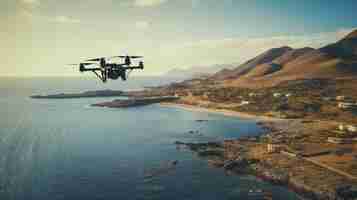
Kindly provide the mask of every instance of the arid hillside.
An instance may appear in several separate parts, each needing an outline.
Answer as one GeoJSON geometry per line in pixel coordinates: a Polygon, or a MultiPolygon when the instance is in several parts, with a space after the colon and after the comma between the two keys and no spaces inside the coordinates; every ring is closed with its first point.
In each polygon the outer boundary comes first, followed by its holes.
{"type": "Polygon", "coordinates": [[[222,85],[230,86],[254,88],[272,87],[286,81],[302,79],[323,79],[350,78],[357,77],[357,29],[338,42],[316,49],[307,47],[299,49],[293,49],[289,47],[284,47],[271,49],[252,59],[232,70],[223,70],[210,77],[210,79],[220,81],[222,85]]]}

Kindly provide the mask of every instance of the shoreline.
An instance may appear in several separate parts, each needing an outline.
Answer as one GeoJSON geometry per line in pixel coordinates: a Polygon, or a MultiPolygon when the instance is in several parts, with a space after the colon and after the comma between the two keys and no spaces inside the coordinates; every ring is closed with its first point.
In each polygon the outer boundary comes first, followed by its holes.
{"type": "Polygon", "coordinates": [[[219,114],[226,116],[237,117],[243,119],[248,119],[253,120],[259,122],[286,122],[291,120],[285,119],[281,119],[273,117],[258,115],[235,111],[224,109],[207,108],[193,105],[176,103],[168,103],[164,102],[166,103],[160,103],[160,106],[167,107],[171,107],[178,108],[190,111],[201,112],[205,112],[219,114]]]}
{"type": "Polygon", "coordinates": [[[123,108],[132,107],[143,106],[158,103],[167,101],[167,102],[176,100],[179,98],[172,96],[163,96],[159,97],[152,97],[132,98],[126,99],[124,100],[120,99],[116,99],[112,101],[97,103],[90,105],[92,106],[99,107],[118,108],[123,108]]]}
{"type": "Polygon", "coordinates": [[[127,97],[129,96],[128,93],[120,90],[94,90],[92,91],[88,91],[73,93],[59,93],[55,94],[37,95],[31,95],[30,98],[35,99],[67,99],[86,98],[90,98],[109,97],[127,97]]]}
{"type": "MultiPolygon", "coordinates": [[[[289,171],[283,170],[287,177],[286,182],[280,180],[278,174],[274,174],[274,170],[285,167],[283,166],[275,166],[274,169],[264,167],[262,164],[259,169],[252,173],[247,172],[246,174],[254,175],[257,178],[273,184],[277,184],[282,186],[295,193],[299,199],[305,200],[306,199],[332,199],[338,197],[336,191],[332,192],[333,188],[329,188],[329,192],[326,194],[321,193],[321,188],[317,189],[312,188],[311,184],[307,184],[300,180],[299,174],[292,176],[289,171]]],[[[253,120],[263,128],[267,128],[268,132],[262,134],[268,134],[280,129],[294,129],[295,126],[301,126],[303,122],[301,119],[282,119],[266,116],[262,116],[240,112],[223,109],[207,108],[193,105],[178,103],[161,103],[160,106],[177,108],[197,112],[204,112],[220,114],[227,116],[237,117],[243,119],[253,120]]],[[[246,140],[240,138],[230,140],[222,141],[224,145],[221,150],[222,151],[229,154],[236,154],[234,145],[230,147],[227,146],[227,142],[240,143],[240,146],[250,149],[249,145],[244,144],[246,140]]],[[[203,147],[205,148],[190,151],[197,153],[201,151],[209,153],[212,152],[211,147],[203,147]]],[[[303,166],[311,170],[314,170],[319,167],[312,163],[305,163],[303,166]]],[[[300,158],[289,158],[285,155],[281,155],[280,157],[285,157],[280,161],[292,160],[292,162],[299,162],[300,158]]],[[[219,161],[222,157],[218,160],[218,164],[224,166],[221,162],[225,164],[228,160],[226,159],[219,161]]],[[[264,158],[258,162],[264,163],[264,158]]],[[[237,155],[243,155],[241,151],[237,150],[241,153],[237,155]]],[[[315,180],[315,178],[310,178],[310,180],[315,180]]],[[[328,171],[329,174],[334,172],[328,171]]],[[[247,140],[248,144],[251,140],[247,140]]],[[[254,167],[253,163],[250,167],[254,167]]],[[[323,170],[327,173],[326,169],[323,170]]],[[[301,162],[305,162],[302,159],[301,162]]],[[[348,179],[342,179],[346,181],[348,179]]]]}

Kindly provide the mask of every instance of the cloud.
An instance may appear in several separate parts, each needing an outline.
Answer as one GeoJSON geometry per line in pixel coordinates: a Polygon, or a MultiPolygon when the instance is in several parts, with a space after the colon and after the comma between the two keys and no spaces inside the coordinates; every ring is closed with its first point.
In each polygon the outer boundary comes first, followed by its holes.
{"type": "Polygon", "coordinates": [[[137,21],[136,23],[135,21],[135,26],[137,29],[144,30],[148,29],[150,27],[150,23],[146,21],[137,21]]]}
{"type": "Polygon", "coordinates": [[[54,16],[46,15],[42,15],[39,9],[40,1],[41,0],[19,0],[21,4],[21,5],[18,10],[19,15],[25,19],[33,22],[35,21],[50,22],[61,23],[72,24],[76,24],[81,23],[81,20],[74,18],[70,16],[60,15],[54,16]]]}
{"type": "Polygon", "coordinates": [[[56,17],[51,20],[58,23],[76,24],[82,22],[78,19],[68,16],[56,16],[56,17]]]}
{"type": "Polygon", "coordinates": [[[40,1],[38,0],[21,0],[22,2],[22,3],[30,5],[39,5],[40,3],[40,1]]]}
{"type": "Polygon", "coordinates": [[[199,6],[201,0],[191,0],[192,6],[192,8],[195,8],[199,6]]]}
{"type": "Polygon", "coordinates": [[[156,6],[164,3],[168,1],[169,0],[135,0],[134,3],[135,6],[144,7],[156,6]]]}
{"type": "Polygon", "coordinates": [[[81,20],[79,19],[68,16],[61,15],[59,16],[48,16],[35,14],[32,10],[26,9],[21,9],[19,12],[20,16],[25,20],[26,20],[34,22],[48,22],[52,23],[71,24],[77,24],[81,23],[81,20]]]}
{"type": "Polygon", "coordinates": [[[255,37],[251,38],[247,37],[237,38],[225,38],[219,39],[203,40],[179,44],[169,47],[164,47],[160,52],[162,56],[167,58],[166,61],[175,61],[175,63],[165,63],[168,65],[185,66],[218,64],[227,63],[242,63],[269,49],[285,46],[289,46],[293,48],[311,47],[315,48],[319,48],[331,43],[333,43],[341,39],[353,30],[352,28],[345,28],[330,32],[315,33],[302,35],[285,35],[269,37],[255,37]],[[180,54],[181,60],[174,59],[180,54]]]}
{"type": "Polygon", "coordinates": [[[25,18],[26,19],[30,19],[34,16],[32,11],[28,9],[21,8],[19,11],[19,14],[20,16],[25,18]]]}
{"type": "Polygon", "coordinates": [[[244,37],[240,38],[228,38],[208,40],[202,40],[195,42],[188,43],[181,45],[184,47],[189,47],[193,48],[197,47],[212,48],[239,48],[254,47],[260,49],[264,49],[283,46],[287,45],[292,47],[297,48],[308,46],[318,48],[329,43],[335,42],[343,37],[355,29],[349,28],[351,29],[339,29],[333,32],[329,32],[315,33],[303,35],[287,35],[268,37],[258,37],[248,38],[244,37]]]}
{"type": "Polygon", "coordinates": [[[27,19],[32,19],[33,15],[34,17],[33,11],[40,5],[40,1],[38,0],[19,0],[20,4],[20,6],[18,10],[19,15],[27,19]]]}

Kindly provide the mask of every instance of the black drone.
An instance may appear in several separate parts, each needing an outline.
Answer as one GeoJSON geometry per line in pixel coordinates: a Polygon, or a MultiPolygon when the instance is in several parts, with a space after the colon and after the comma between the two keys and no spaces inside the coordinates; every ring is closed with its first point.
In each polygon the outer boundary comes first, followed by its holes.
{"type": "Polygon", "coordinates": [[[139,61],[138,66],[132,66],[132,62],[131,59],[135,59],[142,58],[142,56],[115,56],[107,58],[105,57],[90,59],[85,60],[88,62],[84,62],[77,64],[69,64],[72,65],[79,65],[79,71],[82,72],[92,71],[99,79],[105,83],[108,79],[116,80],[120,77],[123,81],[127,80],[128,76],[132,70],[139,69],[144,69],[144,65],[143,61],[139,61]],[[120,58],[124,59],[124,63],[119,63],[107,62],[107,59],[111,59],[112,58],[120,58]],[[86,66],[94,66],[96,67],[86,68],[86,66]]]}

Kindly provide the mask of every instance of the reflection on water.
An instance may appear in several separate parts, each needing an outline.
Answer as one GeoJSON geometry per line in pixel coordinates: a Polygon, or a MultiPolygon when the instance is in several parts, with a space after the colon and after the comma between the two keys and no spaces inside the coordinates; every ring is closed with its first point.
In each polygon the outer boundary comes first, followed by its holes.
{"type": "Polygon", "coordinates": [[[138,108],[120,109],[105,109],[85,106],[104,99],[39,100],[34,100],[27,98],[28,92],[21,92],[7,88],[6,96],[0,91],[1,108],[0,137],[0,199],[34,199],[38,200],[57,199],[189,199],[239,199],[242,193],[252,188],[261,188],[271,190],[277,199],[296,199],[293,194],[280,187],[273,186],[268,183],[259,181],[252,177],[226,176],[222,170],[209,167],[206,161],[201,160],[188,151],[177,151],[173,141],[204,141],[228,137],[256,134],[260,131],[254,122],[240,120],[209,113],[197,113],[171,108],[166,108],[156,105],[138,108]],[[199,130],[200,134],[188,134],[192,130],[199,130]],[[208,122],[199,123],[195,120],[208,119],[208,122]],[[175,160],[179,161],[173,166],[175,160]]]}

